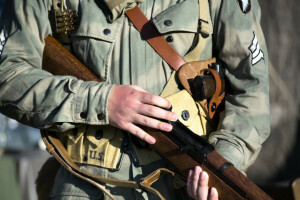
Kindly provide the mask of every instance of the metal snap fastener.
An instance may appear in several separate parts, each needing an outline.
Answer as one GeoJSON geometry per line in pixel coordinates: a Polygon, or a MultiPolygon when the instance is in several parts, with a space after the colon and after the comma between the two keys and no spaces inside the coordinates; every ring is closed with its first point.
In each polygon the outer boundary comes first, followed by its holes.
{"type": "Polygon", "coordinates": [[[104,120],[105,119],[105,115],[103,114],[98,114],[97,116],[98,120],[104,120]]]}
{"type": "Polygon", "coordinates": [[[111,32],[111,30],[109,29],[104,29],[103,33],[106,35],[109,35],[111,32]]]}
{"type": "Polygon", "coordinates": [[[81,112],[80,115],[80,117],[84,119],[87,118],[87,114],[85,112],[81,112]]]}
{"type": "Polygon", "coordinates": [[[99,140],[102,139],[103,135],[103,131],[104,130],[100,129],[98,130],[97,131],[95,137],[98,141],[99,140]]]}
{"type": "Polygon", "coordinates": [[[164,23],[164,25],[169,26],[173,25],[172,24],[172,21],[170,20],[165,20],[164,23]]]}
{"type": "Polygon", "coordinates": [[[84,163],[85,162],[87,162],[87,160],[88,160],[86,156],[83,158],[84,163]]]}
{"type": "Polygon", "coordinates": [[[166,39],[167,42],[173,42],[173,37],[172,36],[168,36],[166,39]]]}
{"type": "Polygon", "coordinates": [[[183,120],[188,121],[188,120],[190,116],[188,111],[186,110],[182,111],[182,112],[181,116],[183,120]]]}
{"type": "Polygon", "coordinates": [[[201,36],[204,38],[208,38],[209,36],[209,34],[203,33],[201,33],[201,36]]]}
{"type": "Polygon", "coordinates": [[[216,109],[216,103],[214,101],[211,105],[211,110],[213,113],[216,109]]]}

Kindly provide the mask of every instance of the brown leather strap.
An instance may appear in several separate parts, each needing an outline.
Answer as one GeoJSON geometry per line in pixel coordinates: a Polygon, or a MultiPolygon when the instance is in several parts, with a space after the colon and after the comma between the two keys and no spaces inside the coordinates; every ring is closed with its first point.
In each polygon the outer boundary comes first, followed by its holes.
{"type": "Polygon", "coordinates": [[[131,20],[134,25],[141,34],[153,48],[171,67],[177,71],[182,65],[186,63],[184,59],[170,46],[155,28],[142,12],[137,5],[136,7],[130,10],[126,11],[126,13],[127,17],[131,20]]]}
{"type": "Polygon", "coordinates": [[[219,75],[215,70],[211,69],[205,69],[208,71],[212,74],[214,78],[216,83],[215,86],[215,91],[213,96],[209,102],[209,104],[208,108],[209,114],[210,119],[212,119],[215,113],[218,106],[224,98],[225,96],[225,92],[223,91],[222,93],[221,88],[222,84],[221,79],[219,75]]]}

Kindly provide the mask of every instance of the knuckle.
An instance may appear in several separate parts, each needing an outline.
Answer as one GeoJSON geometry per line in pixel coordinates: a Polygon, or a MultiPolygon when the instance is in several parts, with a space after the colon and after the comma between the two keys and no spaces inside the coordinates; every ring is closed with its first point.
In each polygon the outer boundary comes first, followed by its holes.
{"type": "Polygon", "coordinates": [[[164,130],[165,124],[166,123],[160,122],[157,124],[157,128],[161,130],[164,130]]]}
{"type": "Polygon", "coordinates": [[[153,104],[154,100],[154,95],[153,95],[149,93],[145,93],[144,96],[144,100],[152,104],[153,104]]]}
{"type": "Polygon", "coordinates": [[[142,119],[142,125],[148,125],[149,123],[149,119],[145,117],[142,119]]]}
{"type": "Polygon", "coordinates": [[[126,128],[126,123],[124,121],[118,120],[117,122],[117,126],[119,126],[121,128],[126,129],[127,127],[126,128]]]}
{"type": "Polygon", "coordinates": [[[148,113],[153,115],[153,114],[157,113],[156,110],[156,108],[152,106],[149,106],[148,109],[148,113]]]}

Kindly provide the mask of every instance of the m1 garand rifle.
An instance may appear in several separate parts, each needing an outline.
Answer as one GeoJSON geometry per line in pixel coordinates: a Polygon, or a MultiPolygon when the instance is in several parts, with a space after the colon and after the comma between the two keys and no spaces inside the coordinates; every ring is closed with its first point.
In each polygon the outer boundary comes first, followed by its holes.
{"type": "MultiPolygon", "coordinates": [[[[207,172],[209,176],[209,187],[215,187],[218,191],[220,199],[241,200],[241,199],[262,200],[272,199],[268,195],[257,186],[242,173],[215,151],[213,146],[204,139],[194,133],[179,121],[174,122],[169,122],[173,127],[172,133],[168,133],[148,128],[144,128],[148,133],[156,139],[156,143],[152,146],[161,156],[172,164],[178,173],[187,178],[188,171],[196,166],[201,166],[203,170],[207,172]]],[[[43,57],[43,69],[55,75],[70,75],[86,81],[96,81],[100,82],[101,80],[94,74],[74,56],[60,44],[57,40],[50,36],[45,38],[45,45],[43,57]]]]}

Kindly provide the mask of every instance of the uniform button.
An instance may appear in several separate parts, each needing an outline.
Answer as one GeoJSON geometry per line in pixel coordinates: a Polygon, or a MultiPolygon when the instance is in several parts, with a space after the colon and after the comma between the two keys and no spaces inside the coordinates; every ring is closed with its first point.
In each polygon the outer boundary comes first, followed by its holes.
{"type": "Polygon", "coordinates": [[[103,31],[105,35],[109,35],[111,33],[110,29],[104,29],[104,31],[103,31]]]}
{"type": "Polygon", "coordinates": [[[184,110],[181,115],[182,119],[186,121],[188,120],[190,116],[188,111],[186,110],[184,110]]]}
{"type": "Polygon", "coordinates": [[[173,42],[173,37],[172,36],[168,36],[166,39],[167,42],[173,42]]]}
{"type": "Polygon", "coordinates": [[[87,162],[87,158],[86,155],[83,159],[84,162],[87,162]]]}
{"type": "Polygon", "coordinates": [[[81,112],[80,115],[80,117],[84,119],[87,118],[87,114],[85,112],[81,112]]]}
{"type": "Polygon", "coordinates": [[[166,26],[171,26],[172,25],[172,21],[170,20],[165,20],[164,23],[166,26]]]}
{"type": "Polygon", "coordinates": [[[97,131],[95,137],[98,141],[99,140],[102,139],[103,135],[103,131],[104,130],[100,129],[98,130],[97,131]]]}
{"type": "Polygon", "coordinates": [[[104,120],[105,119],[105,115],[103,114],[98,114],[97,116],[98,120],[104,120]]]}

